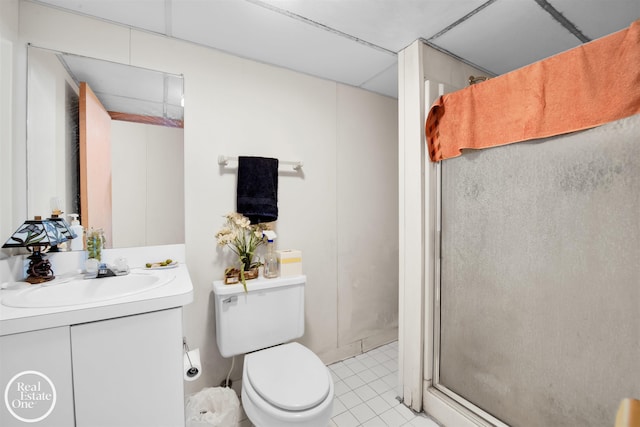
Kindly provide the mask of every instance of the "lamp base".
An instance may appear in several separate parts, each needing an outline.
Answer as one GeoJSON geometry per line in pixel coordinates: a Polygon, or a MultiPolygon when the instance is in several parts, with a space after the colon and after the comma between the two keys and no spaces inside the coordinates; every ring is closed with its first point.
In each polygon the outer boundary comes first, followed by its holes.
{"type": "Polygon", "coordinates": [[[55,276],[45,277],[41,277],[29,275],[25,280],[27,283],[32,284],[38,284],[46,282],[55,279],[55,276]]]}
{"type": "Polygon", "coordinates": [[[28,276],[25,281],[31,284],[37,284],[49,281],[55,278],[49,261],[45,259],[40,251],[35,251],[27,258],[31,260],[27,270],[28,276]]]}

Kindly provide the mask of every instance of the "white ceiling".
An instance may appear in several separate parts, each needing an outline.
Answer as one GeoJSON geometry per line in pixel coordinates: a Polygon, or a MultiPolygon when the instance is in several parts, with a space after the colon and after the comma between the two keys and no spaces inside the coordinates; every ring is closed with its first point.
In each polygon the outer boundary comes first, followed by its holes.
{"type": "Polygon", "coordinates": [[[90,58],[63,53],[57,53],[56,55],[77,83],[86,81],[107,110],[115,112],[146,115],[180,120],[184,117],[182,104],[183,80],[181,76],[90,58]]]}
{"type": "Polygon", "coordinates": [[[397,98],[397,53],[417,39],[422,39],[434,47],[448,52],[494,75],[502,74],[626,27],[640,16],[640,0],[115,0],[39,0],[44,3],[126,25],[197,43],[244,57],[359,87],[397,98]]]}

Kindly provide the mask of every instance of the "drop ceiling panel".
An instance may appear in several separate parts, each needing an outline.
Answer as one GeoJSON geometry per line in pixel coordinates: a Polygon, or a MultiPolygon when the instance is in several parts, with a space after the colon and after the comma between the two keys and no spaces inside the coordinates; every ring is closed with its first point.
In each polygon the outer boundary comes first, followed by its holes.
{"type": "Polygon", "coordinates": [[[378,74],[368,81],[364,83],[361,87],[367,90],[385,95],[394,98],[398,98],[398,71],[397,60],[393,65],[378,74]]]}
{"type": "Polygon", "coordinates": [[[183,82],[182,77],[137,67],[79,56],[65,54],[61,55],[66,67],[77,82],[86,81],[107,110],[128,113],[181,119],[183,114],[181,104],[183,89],[183,82]]]}
{"type": "Polygon", "coordinates": [[[627,27],[634,21],[640,18],[640,0],[550,0],[550,3],[568,19],[574,23],[583,34],[592,39],[599,38],[627,27]]]}
{"type": "Polygon", "coordinates": [[[172,6],[173,14],[173,36],[209,46],[244,57],[276,65],[352,85],[359,86],[395,62],[395,55],[379,49],[374,49],[321,28],[308,24],[254,4],[243,1],[226,1],[204,2],[174,1],[172,6]]]}
{"type": "Polygon", "coordinates": [[[533,0],[498,0],[444,34],[428,41],[468,61],[496,74],[505,73],[579,45],[580,41],[547,13],[533,0]]]}
{"type": "Polygon", "coordinates": [[[166,4],[165,0],[120,0],[116,2],[112,1],[96,0],[92,1],[80,0],[38,0],[39,2],[71,10],[83,14],[98,17],[118,23],[160,33],[165,34],[165,10],[166,4]]]}
{"type": "Polygon", "coordinates": [[[259,4],[264,4],[302,16],[310,20],[397,53],[419,38],[428,38],[483,4],[486,0],[348,0],[301,1],[297,0],[250,0],[259,4]]]}
{"type": "Polygon", "coordinates": [[[163,102],[164,96],[164,74],[144,69],[121,64],[70,55],[66,55],[65,60],[74,77],[81,81],[85,81],[89,83],[93,91],[140,99],[144,99],[155,102],[163,102]]]}

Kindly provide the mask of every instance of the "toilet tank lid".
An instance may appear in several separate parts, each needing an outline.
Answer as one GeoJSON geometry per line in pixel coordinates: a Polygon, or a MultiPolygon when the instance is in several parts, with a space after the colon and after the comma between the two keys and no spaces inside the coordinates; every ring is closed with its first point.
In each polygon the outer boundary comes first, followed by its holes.
{"type": "MultiPolygon", "coordinates": [[[[271,279],[267,279],[263,277],[246,281],[247,287],[247,292],[252,293],[250,292],[260,291],[272,288],[295,285],[304,284],[306,283],[306,275],[298,275],[296,276],[280,277],[271,279]]],[[[221,281],[213,281],[213,288],[214,294],[219,296],[223,295],[227,296],[236,294],[240,295],[245,293],[244,287],[242,283],[228,285],[221,281]]]]}
{"type": "Polygon", "coordinates": [[[331,378],[328,369],[316,355],[306,347],[294,342],[259,351],[245,356],[246,373],[251,384],[257,393],[271,404],[279,408],[292,411],[299,411],[308,409],[318,405],[326,399],[330,389],[331,378]]]}

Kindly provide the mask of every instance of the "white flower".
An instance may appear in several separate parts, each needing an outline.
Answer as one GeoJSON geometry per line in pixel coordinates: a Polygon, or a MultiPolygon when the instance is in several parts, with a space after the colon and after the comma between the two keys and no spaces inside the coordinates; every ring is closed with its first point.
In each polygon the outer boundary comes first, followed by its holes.
{"type": "Polygon", "coordinates": [[[244,217],[240,218],[235,219],[235,221],[239,228],[248,229],[250,228],[250,221],[248,218],[244,217]]]}
{"type": "Polygon", "coordinates": [[[217,240],[217,244],[223,246],[232,242],[235,238],[236,233],[235,233],[231,230],[228,228],[222,228],[216,235],[217,240]]]}
{"type": "Polygon", "coordinates": [[[238,213],[233,212],[225,215],[226,221],[225,225],[215,234],[218,246],[228,246],[239,258],[241,262],[247,269],[259,263],[254,261],[255,249],[259,246],[265,243],[262,231],[268,227],[264,224],[258,224],[252,225],[249,219],[243,215],[238,213]]]}

